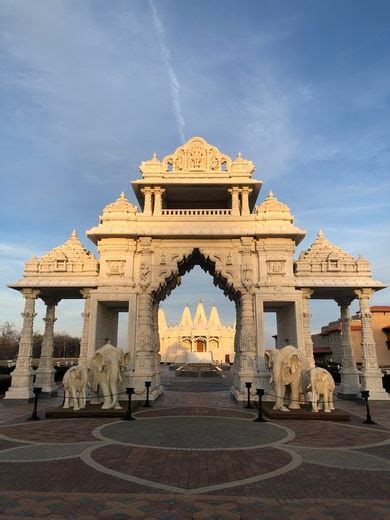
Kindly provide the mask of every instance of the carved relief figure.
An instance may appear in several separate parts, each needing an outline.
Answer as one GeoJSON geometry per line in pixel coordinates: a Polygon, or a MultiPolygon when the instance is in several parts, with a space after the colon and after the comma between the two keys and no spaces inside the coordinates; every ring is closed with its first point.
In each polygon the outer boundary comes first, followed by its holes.
{"type": "Polygon", "coordinates": [[[248,287],[252,285],[253,281],[253,273],[251,268],[248,263],[245,263],[242,268],[242,284],[246,287],[248,287]]]}
{"type": "Polygon", "coordinates": [[[86,403],[87,380],[88,376],[87,368],[81,364],[70,368],[66,371],[63,377],[63,383],[65,398],[63,408],[68,408],[73,407],[73,410],[85,409],[86,403]]]}
{"type": "Polygon", "coordinates": [[[204,168],[205,170],[205,152],[204,148],[202,144],[198,142],[195,142],[192,146],[189,151],[190,161],[190,167],[193,169],[199,169],[204,168]]]}
{"type": "Polygon", "coordinates": [[[140,268],[140,278],[142,285],[148,285],[150,282],[150,266],[146,262],[142,262],[140,268]]]}
{"type": "Polygon", "coordinates": [[[303,400],[301,384],[302,368],[304,365],[301,355],[295,347],[288,345],[280,349],[275,349],[265,352],[265,356],[268,366],[271,370],[271,377],[270,382],[273,382],[274,390],[276,397],[275,404],[273,410],[287,411],[300,408],[300,400],[303,400]],[[284,399],[287,385],[290,387],[290,403],[287,408],[284,403],[284,399]]]}

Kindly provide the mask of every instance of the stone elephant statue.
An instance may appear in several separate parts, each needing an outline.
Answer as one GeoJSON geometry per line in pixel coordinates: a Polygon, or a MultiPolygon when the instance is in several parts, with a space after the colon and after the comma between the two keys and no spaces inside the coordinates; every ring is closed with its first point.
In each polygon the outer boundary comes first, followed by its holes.
{"type": "Polygon", "coordinates": [[[312,412],[317,412],[323,408],[325,412],[329,413],[335,409],[333,402],[333,394],[335,387],[335,383],[331,374],[325,369],[319,367],[315,367],[307,371],[310,379],[308,390],[311,390],[311,394],[312,412]]]}
{"type": "Polygon", "coordinates": [[[119,388],[122,380],[122,373],[126,370],[129,360],[129,352],[124,353],[122,349],[107,343],[95,352],[89,363],[90,375],[89,373],[90,385],[93,391],[97,392],[99,386],[101,396],[103,400],[102,409],[111,409],[109,408],[121,409],[118,399],[119,388]]]}
{"type": "Polygon", "coordinates": [[[86,366],[82,365],[78,365],[70,367],[64,374],[62,383],[63,383],[65,398],[63,408],[68,408],[73,407],[74,410],[84,409],[86,405],[86,397],[88,373],[86,366]]]}
{"type": "Polygon", "coordinates": [[[304,402],[304,397],[302,393],[302,385],[301,381],[304,364],[304,360],[301,353],[298,352],[298,349],[290,345],[288,345],[280,349],[274,349],[265,352],[266,361],[271,371],[271,377],[270,382],[273,382],[274,389],[276,397],[274,408],[272,409],[282,411],[289,411],[289,409],[300,409],[300,402],[304,402]],[[287,385],[290,385],[290,403],[288,409],[284,403],[284,399],[287,385]]]}

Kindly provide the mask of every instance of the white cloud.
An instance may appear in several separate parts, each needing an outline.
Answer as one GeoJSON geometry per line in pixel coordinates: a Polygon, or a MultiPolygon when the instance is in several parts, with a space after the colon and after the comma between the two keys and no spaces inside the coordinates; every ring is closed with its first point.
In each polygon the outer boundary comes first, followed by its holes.
{"type": "Polygon", "coordinates": [[[154,29],[158,40],[163,61],[169,80],[172,99],[173,109],[175,115],[178,132],[182,143],[186,142],[185,135],[185,121],[184,119],[180,96],[180,92],[181,86],[176,73],[172,65],[171,58],[171,54],[165,40],[165,31],[163,25],[159,16],[157,8],[153,0],[148,0],[152,11],[154,29]]]}

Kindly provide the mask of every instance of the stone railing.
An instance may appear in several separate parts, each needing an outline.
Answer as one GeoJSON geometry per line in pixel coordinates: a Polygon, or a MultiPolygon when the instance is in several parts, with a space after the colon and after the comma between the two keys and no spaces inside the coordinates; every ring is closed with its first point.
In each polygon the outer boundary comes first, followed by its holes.
{"type": "Polygon", "coordinates": [[[162,216],[231,216],[231,209],[162,209],[161,212],[162,216]]]}

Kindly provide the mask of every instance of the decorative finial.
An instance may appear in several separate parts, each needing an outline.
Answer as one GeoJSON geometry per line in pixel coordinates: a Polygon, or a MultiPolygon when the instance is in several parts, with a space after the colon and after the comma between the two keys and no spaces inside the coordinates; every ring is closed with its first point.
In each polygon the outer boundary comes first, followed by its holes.
{"type": "Polygon", "coordinates": [[[237,158],[241,159],[242,157],[242,156],[241,152],[238,152],[237,157],[237,158]]]}
{"type": "Polygon", "coordinates": [[[73,229],[72,234],[71,232],[71,237],[72,239],[77,238],[78,238],[77,234],[76,229],[73,229]]]}
{"type": "Polygon", "coordinates": [[[318,233],[317,234],[317,238],[324,238],[324,234],[322,230],[323,229],[319,229],[318,233]]]}
{"type": "Polygon", "coordinates": [[[157,156],[155,152],[154,151],[152,158],[154,160],[158,159],[157,158],[157,156]]]}
{"type": "Polygon", "coordinates": [[[123,190],[120,194],[120,198],[123,199],[125,198],[125,194],[123,190]]]}
{"type": "Polygon", "coordinates": [[[270,190],[268,194],[268,198],[273,198],[274,196],[273,192],[270,190]]]}

